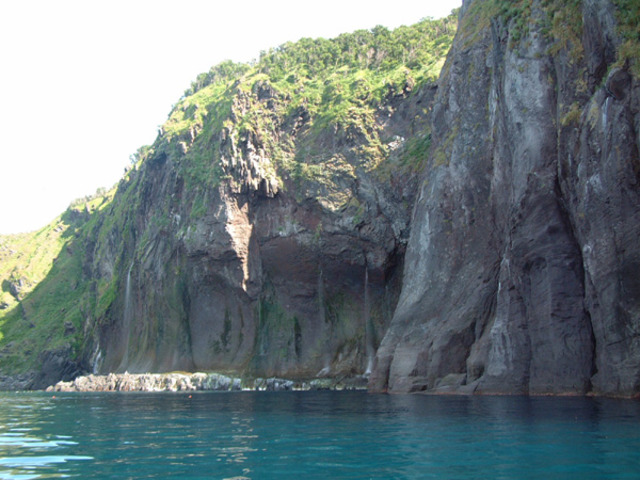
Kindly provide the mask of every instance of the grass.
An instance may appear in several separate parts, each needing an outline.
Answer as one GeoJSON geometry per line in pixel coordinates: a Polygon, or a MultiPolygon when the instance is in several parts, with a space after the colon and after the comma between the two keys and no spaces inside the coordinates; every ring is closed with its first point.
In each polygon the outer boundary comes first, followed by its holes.
{"type": "Polygon", "coordinates": [[[12,287],[17,286],[20,293],[18,298],[23,298],[31,293],[38,284],[44,280],[51,271],[55,262],[68,244],[78,228],[94,213],[102,210],[111,202],[115,193],[115,188],[110,191],[75,200],[65,213],[55,219],[51,223],[36,231],[27,233],[0,236],[0,303],[5,305],[5,310],[9,310],[17,305],[17,298],[11,294],[12,287]]]}
{"type": "Polygon", "coordinates": [[[640,78],[640,37],[638,33],[640,22],[640,1],[636,0],[612,0],[616,8],[616,19],[618,23],[618,31],[623,39],[623,43],[618,50],[617,55],[617,66],[622,66],[629,64],[631,72],[635,78],[640,78]]]}
{"type": "MultiPolygon", "coordinates": [[[[76,353],[81,349],[81,334],[86,313],[82,299],[88,285],[83,281],[82,268],[83,249],[73,246],[72,236],[66,235],[72,227],[60,230],[60,222],[55,222],[33,235],[22,236],[24,251],[33,251],[29,263],[17,264],[16,268],[34,281],[24,292],[21,302],[0,312],[0,366],[3,373],[26,371],[37,367],[39,353],[45,350],[53,350],[65,346],[71,346],[76,353]]],[[[0,265],[5,266],[8,262],[2,261],[0,265]]]]}
{"type": "Polygon", "coordinates": [[[17,287],[20,291],[20,298],[32,291],[38,283],[44,279],[52,267],[54,259],[58,256],[65,243],[63,235],[67,227],[60,218],[53,223],[38,231],[24,234],[0,236],[0,281],[1,287],[0,302],[8,309],[16,306],[18,299],[11,292],[17,287]]]}
{"type": "Polygon", "coordinates": [[[563,50],[568,51],[568,60],[575,65],[579,64],[584,58],[584,50],[582,42],[583,26],[581,0],[569,0],[565,1],[557,0],[544,0],[543,4],[547,12],[547,22],[544,26],[544,30],[547,36],[555,41],[549,52],[552,56],[563,50]]]}
{"type": "Polygon", "coordinates": [[[574,102],[570,107],[566,114],[562,116],[560,120],[560,124],[564,127],[578,124],[582,114],[582,110],[578,102],[574,102]]]}
{"type": "Polygon", "coordinates": [[[40,353],[69,347],[75,357],[82,353],[88,330],[87,320],[108,316],[121,286],[117,279],[121,261],[115,263],[113,277],[92,278],[84,274],[94,253],[99,262],[108,258],[104,251],[114,247],[123,249],[131,228],[127,223],[129,209],[137,206],[131,199],[134,171],[130,171],[120,183],[116,194],[116,188],[77,200],[58,218],[37,232],[0,238],[0,274],[6,287],[13,281],[11,277],[25,279],[19,302],[15,301],[0,312],[0,370],[4,375],[39,369],[40,353]]]}
{"type": "Polygon", "coordinates": [[[401,156],[401,165],[413,172],[416,173],[423,168],[431,148],[431,137],[428,131],[422,134],[416,135],[408,139],[405,144],[404,151],[401,156]]]}
{"type": "Polygon", "coordinates": [[[173,144],[170,154],[180,167],[189,185],[194,187],[205,179],[213,188],[225,177],[218,155],[223,129],[231,140],[251,138],[272,162],[264,163],[270,170],[266,173],[284,187],[284,178],[325,180],[331,176],[331,166],[310,162],[296,150],[296,145],[279,135],[279,128],[287,119],[303,109],[309,116],[308,128],[300,144],[303,150],[313,149],[326,150],[323,135],[332,130],[347,142],[363,140],[360,150],[353,154],[362,156],[371,170],[387,156],[377,131],[371,129],[376,111],[387,99],[396,95],[407,95],[424,84],[435,80],[439,74],[456,30],[457,13],[444,20],[425,20],[415,25],[390,31],[382,27],[343,35],[335,39],[304,39],[264,52],[256,64],[242,66],[225,63],[208,75],[201,76],[174,109],[162,129],[166,144],[173,144]],[[257,98],[260,91],[273,91],[269,99],[257,98]]]}

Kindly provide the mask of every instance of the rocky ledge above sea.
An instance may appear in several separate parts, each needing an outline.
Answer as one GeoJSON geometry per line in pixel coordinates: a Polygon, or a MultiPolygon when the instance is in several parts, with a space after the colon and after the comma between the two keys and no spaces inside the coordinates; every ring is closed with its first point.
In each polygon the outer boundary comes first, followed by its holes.
{"type": "Polygon", "coordinates": [[[47,388],[46,392],[97,392],[118,391],[122,392],[203,391],[281,391],[296,390],[300,391],[313,390],[366,390],[367,378],[360,376],[340,379],[330,378],[319,378],[306,381],[296,381],[278,378],[262,378],[246,379],[228,376],[216,373],[155,373],[131,374],[126,372],[121,374],[95,375],[81,376],[71,381],[58,383],[47,388]]]}

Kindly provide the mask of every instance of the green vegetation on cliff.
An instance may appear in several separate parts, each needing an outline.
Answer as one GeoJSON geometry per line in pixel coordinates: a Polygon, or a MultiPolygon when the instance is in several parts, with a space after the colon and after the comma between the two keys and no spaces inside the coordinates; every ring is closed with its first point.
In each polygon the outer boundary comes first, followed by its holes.
{"type": "Polygon", "coordinates": [[[106,193],[101,191],[90,197],[76,200],[63,214],[48,225],[35,232],[0,237],[0,279],[2,286],[0,293],[0,360],[1,372],[8,373],[33,369],[39,360],[39,355],[46,350],[52,351],[61,348],[70,348],[75,354],[79,352],[84,318],[90,310],[85,301],[88,284],[82,273],[85,251],[84,229],[89,219],[100,214],[103,208],[110,203],[116,189],[106,193]]]}
{"type": "MultiPolygon", "coordinates": [[[[85,367],[96,350],[96,330],[107,327],[126,310],[124,291],[134,262],[146,262],[154,250],[167,247],[162,240],[175,233],[189,245],[193,225],[209,212],[223,183],[240,191],[243,183],[272,178],[272,189],[300,189],[306,196],[325,197],[325,207],[355,209],[359,220],[363,214],[363,206],[345,190],[344,181],[353,181],[361,168],[389,178],[397,167],[412,173],[422,165],[431,144],[424,111],[414,139],[385,138],[376,121],[376,115],[391,115],[393,99],[406,99],[437,79],[457,27],[457,12],[444,19],[423,21],[391,31],[381,26],[328,39],[302,39],[262,53],[257,61],[245,64],[227,61],[198,76],[175,106],[153,145],[140,148],[131,158],[133,166],[114,191],[77,202],[50,225],[35,233],[0,238],[0,375],[39,370],[43,352],[67,349],[85,367]],[[153,189],[167,180],[179,184],[180,198],[158,198],[153,189]],[[164,162],[172,162],[176,178],[150,180],[164,162]],[[268,158],[259,171],[245,163],[252,154],[268,158]],[[177,202],[187,206],[187,216],[177,202]],[[171,231],[180,222],[178,233],[171,231]]],[[[181,304],[172,309],[183,313],[185,277],[179,262],[167,268],[163,278],[177,293],[166,301],[181,304]]],[[[148,319],[151,325],[163,323],[157,319],[148,319]]]]}
{"type": "MultiPolygon", "coordinates": [[[[533,24],[537,23],[553,43],[550,53],[555,54],[564,48],[570,52],[569,60],[574,63],[580,61],[584,53],[582,44],[583,32],[583,12],[584,2],[580,0],[543,0],[541,3],[543,16],[534,14],[532,2],[524,0],[488,0],[483,2],[475,1],[471,6],[471,11],[466,15],[461,29],[465,38],[470,41],[474,40],[477,34],[488,26],[492,20],[500,19],[509,26],[509,41],[511,47],[517,47],[518,42],[527,37],[533,24]]],[[[617,23],[617,32],[623,41],[617,52],[617,65],[622,66],[628,63],[631,71],[636,77],[640,76],[640,38],[638,34],[638,25],[640,25],[640,0],[612,0],[615,10],[615,19],[617,23]]]]}
{"type": "MultiPolygon", "coordinates": [[[[427,20],[391,31],[381,26],[328,39],[302,39],[265,52],[253,63],[224,62],[198,76],[175,105],[154,144],[140,148],[132,157],[133,166],[114,191],[77,203],[50,225],[35,233],[0,238],[0,375],[39,369],[42,352],[66,349],[86,368],[98,350],[98,331],[116,332],[127,309],[129,277],[158,285],[158,290],[139,301],[160,305],[144,318],[146,328],[166,328],[166,336],[173,334],[160,315],[188,316],[190,279],[185,266],[189,255],[195,258],[208,253],[198,249],[197,238],[221,232],[211,211],[220,206],[221,195],[249,193],[271,198],[281,191],[298,202],[344,216],[346,226],[363,226],[366,215],[390,216],[383,212],[369,212],[367,200],[353,194],[357,188],[376,198],[384,186],[415,180],[431,150],[428,100],[457,30],[457,12],[441,20],[427,20]],[[393,116],[403,127],[395,130],[386,123],[393,116]],[[154,255],[171,263],[154,264],[154,255]]],[[[586,85],[583,64],[583,2],[548,0],[535,4],[523,1],[488,0],[472,2],[465,16],[460,39],[469,46],[491,25],[504,31],[508,49],[517,55],[525,50],[534,27],[545,35],[551,56],[561,52],[575,71],[575,87],[586,85]]],[[[639,52],[637,30],[640,7],[638,0],[614,0],[622,44],[617,53],[618,66],[628,63],[637,77],[639,52]]],[[[298,334],[304,319],[284,310],[273,293],[273,299],[261,292],[258,330],[286,326],[294,353],[302,348],[298,334]]],[[[228,309],[220,334],[219,353],[230,347],[232,337],[228,309]]],[[[273,226],[282,233],[303,231],[298,219],[286,216],[283,224],[273,226]]],[[[563,106],[562,124],[579,120],[578,102],[563,106]]],[[[324,226],[320,222],[309,233],[308,244],[320,245],[324,226]]],[[[356,307],[341,307],[350,321],[362,314],[356,307]]],[[[448,164],[448,157],[438,150],[433,157],[435,166],[448,164]]],[[[411,197],[393,198],[409,212],[411,197]]],[[[451,143],[460,132],[454,124],[445,140],[451,143]]]]}
{"type": "Polygon", "coordinates": [[[640,35],[638,34],[640,22],[640,1],[636,0],[614,0],[613,2],[616,6],[616,18],[618,22],[618,29],[624,41],[618,53],[618,64],[623,65],[628,61],[633,75],[640,79],[640,35]]]}
{"type": "MultiPolygon", "coordinates": [[[[154,348],[151,337],[168,346],[172,336],[183,335],[174,356],[187,355],[191,295],[201,286],[191,279],[188,266],[218,247],[223,268],[200,265],[199,276],[212,284],[240,278],[236,294],[243,300],[261,279],[249,278],[249,259],[237,269],[235,263],[255,236],[224,251],[225,243],[244,239],[240,233],[224,222],[245,215],[255,197],[272,198],[281,191],[292,201],[293,208],[274,220],[267,235],[285,238],[292,234],[320,259],[322,242],[349,226],[365,244],[379,238],[373,218],[393,219],[399,210],[410,212],[413,196],[386,187],[416,181],[432,148],[428,108],[457,27],[457,12],[445,19],[424,21],[392,31],[380,26],[328,39],[305,39],[263,52],[254,63],[223,62],[198,76],[176,104],[153,145],[142,147],[132,156],[133,166],[114,191],[75,203],[58,219],[38,232],[0,238],[0,375],[39,370],[43,353],[64,350],[84,368],[91,368],[101,353],[100,337],[117,335],[117,342],[154,348]],[[121,335],[124,323],[139,320],[142,325],[121,335]],[[224,204],[220,198],[247,194],[234,205],[224,204]],[[323,222],[325,212],[343,217],[332,225],[323,222]],[[132,312],[135,295],[144,311],[132,312]],[[398,210],[383,211],[392,202],[401,204],[398,210]],[[145,336],[151,328],[159,331],[156,337],[145,336]],[[292,211],[301,206],[308,218],[292,211]],[[151,284],[158,288],[152,291],[139,287],[151,284]]],[[[460,38],[465,47],[472,46],[492,27],[505,34],[505,45],[516,57],[526,51],[534,30],[543,34],[550,55],[564,55],[576,96],[586,96],[583,37],[583,2],[486,0],[473,2],[466,13],[460,38]]],[[[278,344],[284,359],[293,361],[308,347],[300,333],[308,322],[263,286],[256,298],[257,336],[255,349],[267,348],[269,337],[287,338],[288,343],[278,344]]],[[[640,50],[637,29],[640,7],[638,0],[614,0],[621,44],[617,56],[617,66],[628,64],[636,77],[640,50]]],[[[311,285],[306,295],[326,305],[325,323],[342,323],[344,344],[366,335],[360,324],[363,298],[338,301],[336,294],[320,296],[311,285]]],[[[251,311],[225,307],[213,353],[221,355],[243,344],[244,331],[234,332],[232,315],[252,315],[251,311]]],[[[448,164],[447,152],[462,129],[455,123],[432,156],[436,167],[448,164]]],[[[561,106],[560,124],[570,124],[580,119],[579,102],[572,97],[561,106]]],[[[369,259],[361,243],[351,254],[356,264],[368,275],[369,259]]],[[[227,302],[229,290],[214,292],[227,302]]],[[[355,289],[363,290],[362,279],[352,281],[355,289]]],[[[405,235],[401,221],[394,234],[405,235]]],[[[123,365],[116,354],[113,366],[123,365]]],[[[343,242],[333,246],[342,253],[343,242]]],[[[372,316],[380,308],[367,308],[372,316]]],[[[490,41],[480,46],[494,49],[490,41]]]]}
{"type": "Polygon", "coordinates": [[[387,155],[386,142],[373,127],[378,107],[394,96],[404,96],[437,78],[456,30],[457,13],[440,20],[425,20],[415,25],[391,31],[383,27],[342,35],[335,39],[304,39],[264,52],[256,63],[251,65],[226,62],[199,76],[176,106],[163,127],[163,143],[156,146],[180,161],[185,178],[189,185],[202,185],[203,178],[213,186],[219,182],[222,175],[221,162],[234,162],[231,158],[238,152],[225,150],[223,143],[227,140],[239,145],[258,145],[272,161],[270,175],[282,186],[284,176],[291,176],[301,181],[311,178],[331,177],[338,169],[353,177],[350,166],[334,157],[329,165],[325,157],[328,135],[349,140],[364,136],[366,147],[361,153],[372,169],[387,155]],[[296,128],[304,128],[303,135],[298,135],[297,145],[293,145],[296,128]],[[279,130],[288,125],[291,136],[284,137],[279,130]]]}

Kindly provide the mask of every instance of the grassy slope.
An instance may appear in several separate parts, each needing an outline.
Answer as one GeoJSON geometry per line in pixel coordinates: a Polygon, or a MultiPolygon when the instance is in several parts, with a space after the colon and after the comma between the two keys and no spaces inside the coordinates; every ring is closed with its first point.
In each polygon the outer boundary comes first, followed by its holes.
{"type": "Polygon", "coordinates": [[[174,109],[164,126],[162,141],[153,146],[153,150],[163,149],[177,161],[188,186],[201,186],[204,178],[214,184],[221,178],[219,138],[223,129],[235,140],[256,137],[274,163],[272,175],[282,184],[283,176],[301,180],[323,179],[329,184],[336,170],[350,171],[351,167],[333,157],[329,159],[321,139],[329,132],[344,138],[360,134],[365,138],[366,148],[357,154],[368,161],[372,170],[388,155],[386,144],[392,139],[382,139],[374,128],[377,109],[393,95],[405,96],[420,87],[437,79],[457,27],[457,14],[437,21],[425,20],[415,25],[390,31],[382,27],[343,35],[333,40],[317,39],[303,39],[264,53],[255,65],[224,63],[199,76],[174,109]],[[296,140],[281,137],[281,126],[299,115],[308,115],[309,129],[296,140]],[[270,101],[261,100],[261,91],[269,91],[270,101]],[[184,155],[178,154],[177,149],[188,150],[184,155]]]}
{"type": "Polygon", "coordinates": [[[84,252],[81,239],[83,230],[89,220],[111,202],[115,189],[105,195],[77,203],[48,225],[35,232],[0,237],[0,280],[3,286],[1,298],[5,308],[0,311],[0,362],[2,373],[22,372],[32,368],[37,364],[39,353],[45,350],[52,350],[69,345],[77,351],[80,346],[82,326],[87,307],[83,302],[88,286],[82,275],[84,252]],[[10,293],[11,285],[21,281],[19,300],[10,293]]]}

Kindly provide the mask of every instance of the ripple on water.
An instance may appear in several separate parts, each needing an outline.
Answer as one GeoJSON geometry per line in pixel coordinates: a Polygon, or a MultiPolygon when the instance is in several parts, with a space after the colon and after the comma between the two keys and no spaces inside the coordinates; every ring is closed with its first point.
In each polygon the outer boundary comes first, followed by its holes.
{"type": "Polygon", "coordinates": [[[54,448],[62,446],[77,445],[77,442],[66,439],[70,437],[62,439],[43,440],[36,437],[30,437],[18,432],[9,432],[4,434],[0,433],[0,447],[19,447],[31,449],[41,449],[54,448]]]}
{"type": "Polygon", "coordinates": [[[91,395],[71,394],[57,398],[55,413],[12,408],[12,402],[20,401],[44,404],[42,395],[0,396],[0,480],[63,477],[84,479],[125,478],[165,479],[170,478],[255,480],[318,479],[385,479],[441,478],[467,480],[480,478],[531,479],[579,478],[583,480],[638,478],[640,463],[639,402],[572,398],[435,397],[425,396],[377,396],[354,392],[289,392],[267,393],[228,392],[195,394],[189,399],[180,394],[101,394],[91,395]],[[102,406],[98,415],[92,407],[102,406]]]}
{"type": "Polygon", "coordinates": [[[45,477],[58,476],[64,477],[63,471],[67,468],[61,465],[69,462],[93,460],[93,457],[86,455],[69,454],[68,449],[79,445],[70,435],[45,434],[40,429],[48,422],[47,411],[50,407],[39,400],[30,404],[19,404],[8,402],[6,410],[2,411],[0,417],[0,479],[25,480],[45,477]],[[34,415],[26,414],[22,412],[34,412],[34,415]]]}
{"type": "MultiPolygon", "coordinates": [[[[0,480],[10,479],[13,480],[26,480],[30,479],[41,478],[44,473],[50,473],[51,467],[73,461],[82,461],[93,460],[93,457],[88,456],[70,455],[44,455],[40,456],[34,455],[22,456],[6,457],[0,458],[0,468],[5,468],[5,471],[0,471],[0,480]]],[[[57,476],[65,476],[63,475],[54,475],[57,476]]]]}
{"type": "Polygon", "coordinates": [[[0,466],[5,466],[17,468],[35,468],[52,465],[51,464],[65,463],[69,461],[86,460],[93,460],[93,457],[88,456],[66,455],[48,455],[46,456],[28,456],[6,457],[0,458],[0,466]]]}

